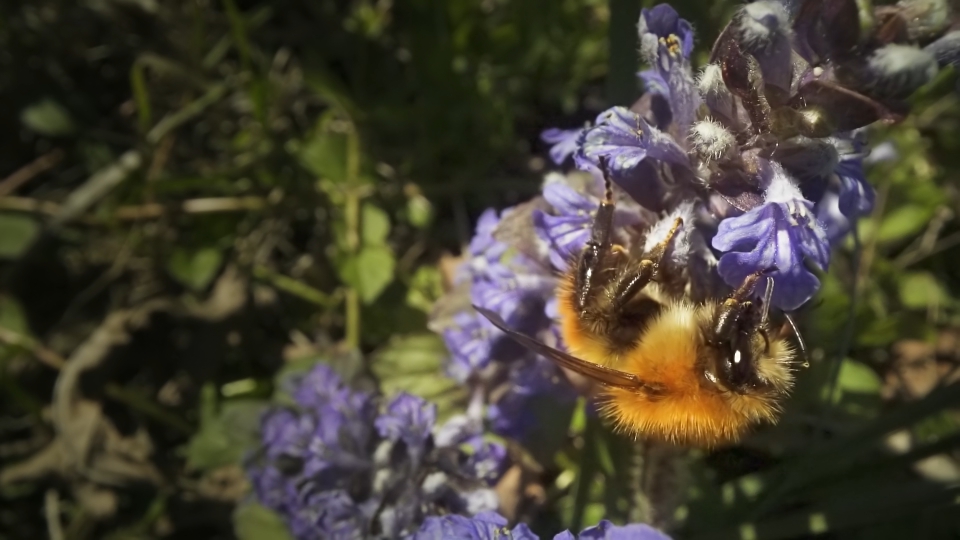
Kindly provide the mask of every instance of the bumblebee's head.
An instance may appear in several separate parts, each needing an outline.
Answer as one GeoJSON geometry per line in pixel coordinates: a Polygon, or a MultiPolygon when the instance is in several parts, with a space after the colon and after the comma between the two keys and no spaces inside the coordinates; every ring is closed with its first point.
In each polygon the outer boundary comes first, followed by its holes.
{"type": "Polygon", "coordinates": [[[769,366],[777,363],[776,358],[785,345],[779,339],[772,343],[768,331],[768,312],[772,290],[772,280],[768,278],[765,297],[761,305],[747,299],[752,292],[756,282],[765,272],[760,272],[747,278],[741,287],[720,304],[704,307],[705,311],[700,318],[705,347],[708,349],[706,371],[707,378],[726,389],[741,395],[778,387],[777,381],[770,379],[769,366]]]}
{"type": "Polygon", "coordinates": [[[706,323],[703,333],[708,355],[707,376],[716,383],[733,392],[744,394],[761,387],[765,382],[758,372],[759,365],[769,354],[769,343],[765,337],[765,331],[753,315],[753,304],[747,302],[745,306],[731,306],[726,302],[719,305],[703,319],[706,323]],[[731,307],[738,308],[734,312],[731,307]]]}

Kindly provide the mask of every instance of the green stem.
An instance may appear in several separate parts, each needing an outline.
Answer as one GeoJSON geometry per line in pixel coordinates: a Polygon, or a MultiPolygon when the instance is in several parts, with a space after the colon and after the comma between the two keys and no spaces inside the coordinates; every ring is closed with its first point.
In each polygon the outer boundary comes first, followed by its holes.
{"type": "Polygon", "coordinates": [[[104,388],[105,394],[112,399],[116,400],[145,415],[185,435],[191,435],[195,429],[189,423],[146,398],[144,394],[135,390],[128,389],[115,383],[108,383],[104,388]]]}
{"type": "Polygon", "coordinates": [[[646,470],[647,446],[645,441],[637,439],[633,446],[632,462],[630,467],[631,503],[628,515],[629,521],[633,523],[648,523],[651,516],[650,503],[646,490],[647,478],[646,470]]]}
{"type": "Polygon", "coordinates": [[[597,469],[596,449],[597,440],[600,435],[597,420],[588,417],[583,435],[584,443],[579,462],[579,468],[574,491],[574,506],[570,526],[570,530],[578,531],[582,529],[584,515],[586,507],[589,501],[590,489],[596,475],[597,469]]]}
{"type": "MultiPolygon", "coordinates": [[[[358,186],[360,163],[360,155],[359,140],[355,126],[351,126],[348,142],[346,161],[347,184],[348,188],[346,195],[345,208],[346,243],[350,258],[356,258],[360,250],[360,226],[361,193],[358,186]]],[[[346,298],[346,342],[353,349],[359,348],[360,344],[361,320],[361,305],[359,291],[354,287],[347,289],[346,298]]]]}
{"type": "Polygon", "coordinates": [[[268,283],[277,289],[300,298],[316,305],[326,308],[331,308],[335,306],[339,303],[339,295],[335,294],[329,294],[286,275],[275,272],[264,266],[258,266],[252,268],[253,276],[257,279],[268,283]]]}

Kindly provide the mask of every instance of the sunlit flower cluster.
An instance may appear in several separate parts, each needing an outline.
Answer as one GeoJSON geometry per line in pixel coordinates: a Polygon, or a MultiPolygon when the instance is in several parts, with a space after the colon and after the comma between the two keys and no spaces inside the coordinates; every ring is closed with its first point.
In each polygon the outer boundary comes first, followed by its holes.
{"type": "MultiPolygon", "coordinates": [[[[495,311],[516,329],[558,348],[565,348],[557,332],[555,294],[558,278],[587,242],[594,213],[603,195],[601,162],[614,183],[616,241],[633,253],[641,253],[680,216],[685,227],[673,241],[669,258],[699,298],[723,295],[753,273],[764,270],[773,281],[772,307],[791,312],[808,302],[820,288],[819,274],[829,268],[832,252],[873,209],[875,192],[865,178],[864,164],[873,159],[865,131],[872,123],[897,121],[908,112],[904,99],[935,76],[940,66],[957,62],[960,43],[946,18],[929,14],[919,17],[910,2],[876,9],[876,27],[862,31],[857,5],[851,0],[831,2],[831,9],[800,9],[800,3],[764,0],[743,5],[715,42],[708,64],[693,69],[694,28],[667,4],[643,10],[638,25],[639,50],[648,68],[637,73],[645,92],[631,107],[616,106],[600,113],[590,125],[543,131],[552,161],[568,172],[547,174],[539,197],[501,212],[488,211],[480,219],[456,288],[443,298],[430,326],[443,335],[451,353],[449,373],[475,390],[489,406],[487,415],[498,432],[511,436],[521,432],[529,409],[523,405],[530,396],[566,388],[555,369],[513,344],[470,308],[470,303],[495,311]],[[502,381],[511,381],[504,393],[496,390],[502,381]]],[[[754,293],[765,293],[766,281],[754,293]]]]}

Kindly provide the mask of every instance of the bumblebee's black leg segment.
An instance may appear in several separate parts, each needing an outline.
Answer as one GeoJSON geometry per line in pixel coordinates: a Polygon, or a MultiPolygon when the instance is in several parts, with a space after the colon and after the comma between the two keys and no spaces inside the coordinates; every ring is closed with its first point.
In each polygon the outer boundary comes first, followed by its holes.
{"type": "Polygon", "coordinates": [[[664,240],[658,244],[648,253],[642,259],[637,266],[629,269],[617,277],[617,284],[614,290],[613,301],[614,307],[618,310],[622,309],[648,284],[655,279],[664,255],[670,244],[683,223],[682,218],[677,218],[664,240]]]}
{"type": "Polygon", "coordinates": [[[594,218],[590,239],[587,243],[578,261],[577,276],[575,287],[576,292],[575,297],[578,311],[583,313],[594,288],[595,282],[607,256],[612,252],[611,239],[615,206],[612,197],[612,185],[609,177],[607,161],[606,157],[600,157],[600,167],[604,175],[605,189],[605,199],[601,202],[594,218]]]}

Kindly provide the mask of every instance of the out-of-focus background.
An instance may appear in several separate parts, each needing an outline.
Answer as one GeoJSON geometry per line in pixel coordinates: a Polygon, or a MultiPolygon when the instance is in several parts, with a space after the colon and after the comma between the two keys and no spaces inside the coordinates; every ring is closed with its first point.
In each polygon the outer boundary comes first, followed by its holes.
{"type": "MultiPolygon", "coordinates": [[[[335,356],[371,376],[385,394],[407,389],[438,404],[442,416],[464,407],[464,395],[442,374],[443,343],[425,328],[432,302],[448,287],[459,254],[484,208],[512,205],[534,195],[551,164],[538,134],[549,127],[575,128],[611,105],[628,105],[638,96],[636,26],[641,3],[627,0],[37,0],[0,5],[0,449],[0,539],[283,538],[275,520],[262,512],[234,512],[250,488],[238,463],[255,438],[257,409],[284,368],[335,356]]],[[[868,170],[878,194],[874,214],[835,256],[819,295],[797,314],[812,357],[782,422],[734,448],[694,456],[684,481],[678,538],[914,538],[959,532],[960,394],[943,386],[960,377],[960,110],[951,69],[913,97],[914,114],[900,126],[874,128],[869,139],[896,154],[868,170]]],[[[627,514],[603,482],[618,475],[604,456],[582,458],[575,425],[565,446],[544,467],[534,489],[540,510],[523,514],[542,534],[627,514]],[[588,466],[595,489],[571,482],[588,466]]],[[[696,64],[701,64],[735,3],[685,0],[671,3],[698,31],[696,64]]]]}

